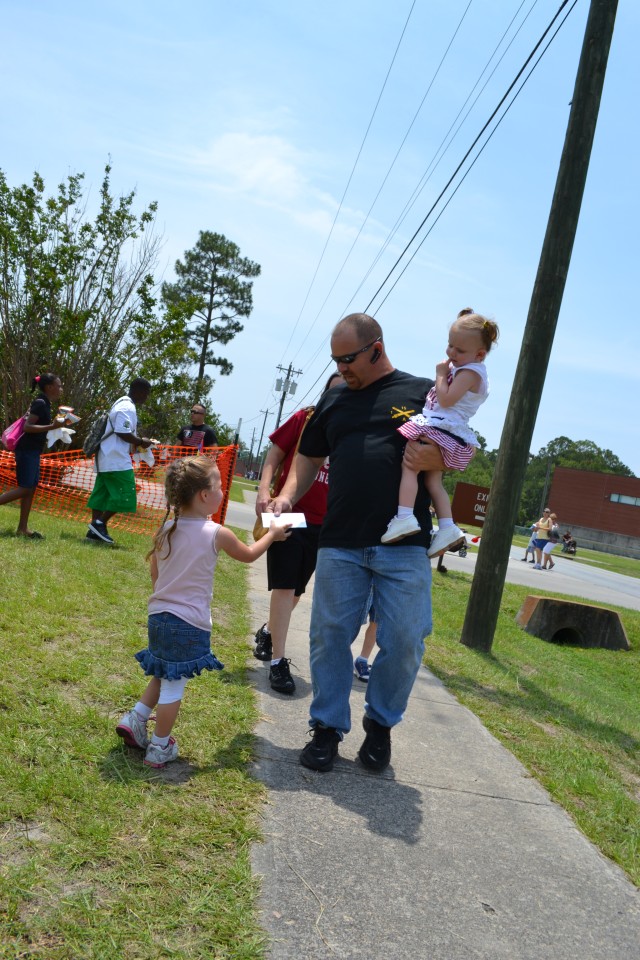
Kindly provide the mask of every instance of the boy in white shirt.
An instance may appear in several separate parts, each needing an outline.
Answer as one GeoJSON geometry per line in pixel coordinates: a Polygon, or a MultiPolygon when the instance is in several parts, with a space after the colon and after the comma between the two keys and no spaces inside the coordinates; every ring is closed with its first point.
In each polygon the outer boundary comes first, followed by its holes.
{"type": "Polygon", "coordinates": [[[88,540],[110,544],[114,542],[107,529],[107,522],[116,513],[135,513],[137,508],[136,486],[131,459],[131,445],[146,448],[152,444],[150,440],[137,436],[137,412],[136,407],[145,403],[151,391],[151,384],[140,376],[131,383],[128,395],[120,398],[114,403],[109,413],[109,420],[104,437],[95,456],[97,474],[93,490],[87,504],[92,510],[92,519],[86,536],[88,540]]]}

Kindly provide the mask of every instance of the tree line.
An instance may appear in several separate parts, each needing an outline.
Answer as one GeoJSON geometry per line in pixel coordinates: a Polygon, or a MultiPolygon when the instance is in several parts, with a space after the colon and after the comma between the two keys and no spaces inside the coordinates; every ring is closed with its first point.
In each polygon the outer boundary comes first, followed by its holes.
{"type": "MultiPolygon", "coordinates": [[[[609,473],[625,476],[634,476],[633,472],[610,450],[600,448],[590,440],[574,441],[562,435],[541,448],[537,454],[530,454],[524,480],[517,520],[517,524],[528,525],[539,517],[544,506],[543,499],[550,489],[555,467],[559,466],[589,471],[609,473]]],[[[445,488],[452,497],[457,480],[481,486],[490,487],[499,450],[487,450],[485,438],[478,436],[481,446],[462,476],[454,473],[445,474],[445,488]]]]}
{"type": "MultiPolygon", "coordinates": [[[[200,402],[208,406],[215,373],[229,376],[233,365],[217,351],[243,330],[242,322],[252,311],[252,280],[260,274],[260,265],[241,256],[238,246],[221,234],[201,230],[196,246],[175,263],[176,282],[158,285],[155,278],[162,238],[155,233],[156,202],[137,212],[135,190],[116,198],[111,188],[111,166],[105,166],[95,215],[89,216],[83,174],[71,174],[48,196],[43,178],[35,172],[30,183],[11,188],[0,170],[0,420],[6,424],[18,418],[29,406],[28,386],[35,374],[51,370],[61,377],[65,387],[65,401],[83,415],[83,428],[94,410],[109,407],[134,376],[145,376],[155,387],[145,411],[146,430],[161,439],[170,439],[187,420],[191,403],[200,402]]],[[[233,441],[232,430],[213,413],[209,419],[223,444],[233,441]]]]}

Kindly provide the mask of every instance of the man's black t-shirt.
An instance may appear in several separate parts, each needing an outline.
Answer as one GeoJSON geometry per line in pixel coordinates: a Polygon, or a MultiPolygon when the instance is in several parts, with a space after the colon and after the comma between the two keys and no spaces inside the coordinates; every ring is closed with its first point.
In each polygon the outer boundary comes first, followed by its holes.
{"type": "Polygon", "coordinates": [[[202,447],[217,446],[218,442],[215,432],[211,426],[205,424],[195,427],[191,425],[184,426],[179,432],[177,439],[181,445],[190,446],[197,448],[202,447]]]}
{"type": "MultiPolygon", "coordinates": [[[[29,414],[37,417],[36,424],[43,425],[52,423],[51,405],[49,399],[45,394],[41,394],[33,400],[30,407],[29,414]]],[[[17,451],[40,451],[44,450],[47,438],[46,432],[30,433],[25,432],[17,443],[16,448],[17,451]]]]}
{"type": "MultiPolygon", "coordinates": [[[[330,457],[330,477],[327,512],[320,536],[320,546],[353,548],[377,545],[389,522],[397,511],[403,449],[406,442],[396,429],[411,416],[422,411],[426,395],[434,382],[396,370],[361,390],[351,390],[346,387],[330,390],[320,401],[302,436],[299,452],[307,457],[330,457]]],[[[421,533],[403,539],[399,544],[427,547],[431,528],[430,500],[420,476],[414,513],[421,526],[421,533]]]]}

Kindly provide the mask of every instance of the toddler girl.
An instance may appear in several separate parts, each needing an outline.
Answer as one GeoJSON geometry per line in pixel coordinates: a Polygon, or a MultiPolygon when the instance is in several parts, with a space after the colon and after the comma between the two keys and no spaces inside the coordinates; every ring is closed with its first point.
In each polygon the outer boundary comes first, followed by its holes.
{"type": "Polygon", "coordinates": [[[187,679],[206,670],[220,670],[224,667],[211,651],[210,643],[213,578],[220,549],[239,562],[249,563],[260,557],[274,540],[286,540],[290,528],[273,524],[265,536],[251,546],[244,545],[230,530],[207,518],[216,513],[222,500],[221,479],[216,463],[208,457],[198,456],[173,461],[167,469],[165,484],[167,513],[149,554],[153,591],[148,606],[148,648],[136,654],[145,674],[151,678],[139,702],[123,716],[115,730],[129,746],[145,750],[144,764],[159,769],[177,758],[178,746],[171,734],[179,710],[187,679]],[[156,705],[156,725],[151,741],[147,735],[147,722],[156,705]],[[167,520],[172,506],[174,511],[174,521],[167,520]]]}
{"type": "MultiPolygon", "coordinates": [[[[489,388],[484,359],[498,338],[498,325],[476,313],[470,308],[462,309],[450,329],[447,358],[436,366],[436,384],[428,393],[423,413],[409,418],[398,430],[408,440],[426,439],[439,447],[445,467],[464,471],[479,445],[476,436],[467,423],[488,396],[489,388]]],[[[425,475],[425,482],[438,518],[439,529],[432,539],[427,555],[434,556],[455,544],[465,536],[453,522],[450,501],[442,483],[442,471],[428,471],[425,475]]],[[[418,476],[403,464],[397,515],[391,520],[380,542],[392,543],[418,532],[420,527],[412,511],[417,492],[418,476]]]]}

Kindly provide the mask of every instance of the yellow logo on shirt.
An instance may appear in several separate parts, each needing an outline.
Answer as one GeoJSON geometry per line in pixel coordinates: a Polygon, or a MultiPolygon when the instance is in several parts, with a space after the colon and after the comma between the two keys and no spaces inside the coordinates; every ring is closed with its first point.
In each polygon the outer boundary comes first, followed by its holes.
{"type": "Polygon", "coordinates": [[[415,414],[415,409],[408,409],[404,406],[399,408],[394,406],[391,409],[391,418],[394,419],[402,418],[406,422],[411,416],[415,414]]]}

